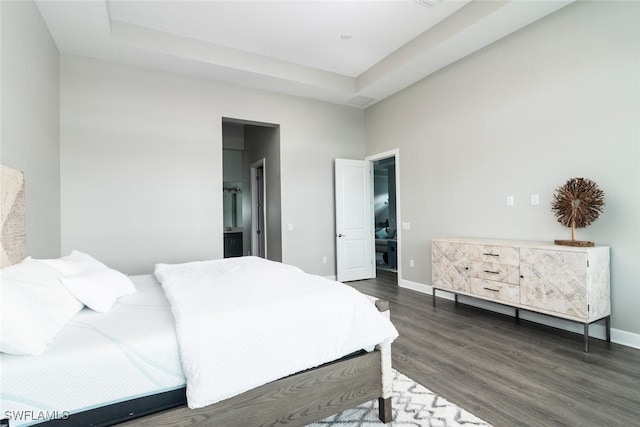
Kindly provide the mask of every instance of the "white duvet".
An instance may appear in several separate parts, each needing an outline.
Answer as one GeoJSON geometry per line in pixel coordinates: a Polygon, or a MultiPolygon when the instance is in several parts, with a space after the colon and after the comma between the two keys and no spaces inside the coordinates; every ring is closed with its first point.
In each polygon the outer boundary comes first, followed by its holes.
{"type": "Polygon", "coordinates": [[[187,399],[189,408],[199,408],[225,399],[280,378],[339,358],[350,353],[363,349],[371,350],[376,345],[388,347],[398,334],[391,322],[379,312],[366,296],[346,285],[317,276],[310,275],[295,267],[254,257],[242,257],[173,265],[157,264],[153,273],[161,283],[170,302],[174,316],[183,370],[187,381],[187,399]]]}

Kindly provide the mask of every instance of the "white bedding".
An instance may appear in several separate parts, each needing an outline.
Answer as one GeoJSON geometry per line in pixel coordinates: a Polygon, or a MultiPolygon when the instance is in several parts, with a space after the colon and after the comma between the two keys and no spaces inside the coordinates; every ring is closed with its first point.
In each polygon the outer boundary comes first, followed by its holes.
{"type": "Polygon", "coordinates": [[[169,304],[162,289],[152,275],[131,277],[139,292],[119,299],[108,313],[97,313],[87,308],[80,311],[58,334],[40,356],[19,356],[0,353],[0,418],[11,418],[11,426],[28,425],[96,407],[184,387],[185,379],[182,372],[176,339],[174,323],[169,304]]]}
{"type": "Polygon", "coordinates": [[[276,379],[331,361],[364,348],[370,350],[377,344],[386,349],[397,336],[397,331],[388,319],[377,310],[367,297],[344,284],[304,273],[298,268],[253,257],[235,258],[173,265],[157,264],[154,274],[162,284],[174,314],[183,369],[187,382],[187,400],[190,408],[202,407],[233,396],[276,379]]]}
{"type": "MultiPolygon", "coordinates": [[[[161,286],[152,275],[131,276],[138,292],[119,299],[108,313],[98,313],[86,308],[80,311],[58,334],[40,356],[19,356],[0,353],[0,418],[11,418],[11,426],[25,426],[110,404],[181,388],[187,384],[182,368],[172,309],[161,286]]],[[[225,350],[216,355],[205,354],[203,363],[224,370],[225,357],[233,360],[226,375],[209,387],[224,389],[230,384],[239,391],[233,376],[243,377],[252,368],[272,376],[276,371],[266,357],[274,351],[281,362],[295,358],[293,352],[317,353],[316,361],[298,370],[332,360],[364,347],[370,348],[379,342],[389,343],[393,338],[364,339],[370,332],[363,333],[361,342],[345,347],[342,341],[347,339],[347,325],[351,323],[370,331],[380,329],[380,315],[368,298],[346,286],[310,275],[314,291],[310,293],[296,286],[288,296],[282,294],[285,290],[274,277],[239,263],[225,279],[212,279],[213,303],[205,303],[202,294],[193,293],[194,306],[205,305],[209,317],[207,322],[198,322],[198,328],[216,340],[216,346],[225,350]],[[308,347],[299,336],[317,339],[328,332],[339,340],[327,348],[308,347]],[[233,337],[258,333],[252,348],[230,357],[241,346],[233,337]],[[285,343],[280,347],[279,340],[268,338],[268,332],[275,328],[283,333],[285,343]],[[307,311],[317,321],[311,326],[305,327],[298,321],[307,311]],[[226,327],[204,329],[204,325],[225,324],[236,324],[242,332],[234,332],[226,327]],[[242,270],[248,274],[246,283],[233,284],[242,270]],[[361,317],[353,307],[365,306],[367,313],[361,317]],[[227,294],[235,289],[241,291],[239,300],[227,294]],[[227,312],[235,303],[242,306],[235,314],[227,312]],[[329,307],[338,309],[339,315],[326,315],[329,307]],[[234,320],[219,320],[225,310],[234,320]],[[251,368],[249,358],[258,358],[257,365],[251,368]],[[278,320],[281,326],[275,327],[266,321],[278,320]],[[266,287],[274,284],[277,289],[269,291],[266,287]],[[295,308],[287,310],[286,305],[292,303],[295,308]],[[305,309],[304,302],[313,302],[305,309]],[[257,324],[248,320],[258,318],[257,324]],[[355,295],[356,302],[350,302],[355,295]]],[[[397,332],[389,322],[381,322],[391,338],[397,332]]],[[[291,267],[294,277],[302,272],[291,267]]]]}

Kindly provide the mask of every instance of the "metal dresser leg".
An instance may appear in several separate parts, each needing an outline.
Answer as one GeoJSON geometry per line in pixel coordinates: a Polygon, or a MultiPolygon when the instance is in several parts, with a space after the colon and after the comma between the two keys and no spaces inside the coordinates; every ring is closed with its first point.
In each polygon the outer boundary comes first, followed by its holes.
{"type": "Polygon", "coordinates": [[[584,352],[589,352],[589,323],[584,323],[584,352]]]}

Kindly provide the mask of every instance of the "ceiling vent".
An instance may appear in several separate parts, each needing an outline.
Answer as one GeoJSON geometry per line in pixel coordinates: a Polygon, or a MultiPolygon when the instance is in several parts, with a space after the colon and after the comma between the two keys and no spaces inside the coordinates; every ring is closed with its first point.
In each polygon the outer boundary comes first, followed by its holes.
{"type": "Polygon", "coordinates": [[[348,103],[348,104],[359,107],[364,107],[371,104],[375,99],[369,97],[363,96],[357,96],[346,102],[348,103]]]}
{"type": "Polygon", "coordinates": [[[442,0],[415,0],[419,3],[425,6],[433,8],[434,7],[438,6],[441,1],[442,0]]]}

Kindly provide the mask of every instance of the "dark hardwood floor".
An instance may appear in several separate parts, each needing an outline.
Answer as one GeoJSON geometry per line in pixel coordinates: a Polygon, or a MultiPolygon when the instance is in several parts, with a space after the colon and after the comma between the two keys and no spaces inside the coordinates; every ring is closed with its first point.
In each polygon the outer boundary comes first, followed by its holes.
{"type": "Polygon", "coordinates": [[[362,292],[389,300],[392,319],[400,334],[392,348],[394,368],[422,384],[434,392],[495,426],[640,426],[640,350],[591,338],[589,353],[583,352],[583,336],[522,320],[518,324],[512,317],[439,298],[434,309],[430,295],[398,287],[395,274],[379,270],[377,279],[347,283],[362,292]]]}

